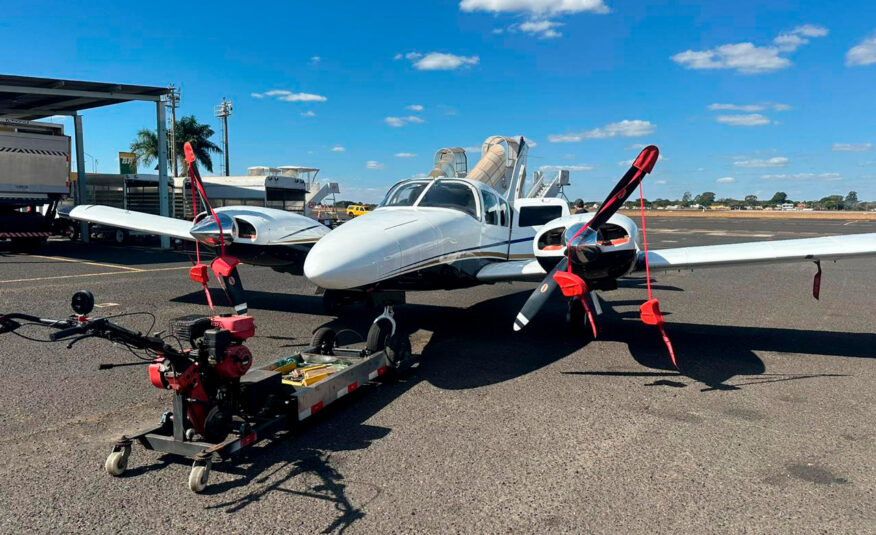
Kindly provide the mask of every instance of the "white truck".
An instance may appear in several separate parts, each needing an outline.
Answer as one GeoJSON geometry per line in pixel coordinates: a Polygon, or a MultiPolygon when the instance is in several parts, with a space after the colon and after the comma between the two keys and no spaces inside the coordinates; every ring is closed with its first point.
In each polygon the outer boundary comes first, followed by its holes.
{"type": "Polygon", "coordinates": [[[14,249],[34,249],[40,247],[52,232],[58,203],[69,195],[71,139],[64,134],[63,125],[11,119],[0,119],[0,240],[11,240],[14,249]]]}

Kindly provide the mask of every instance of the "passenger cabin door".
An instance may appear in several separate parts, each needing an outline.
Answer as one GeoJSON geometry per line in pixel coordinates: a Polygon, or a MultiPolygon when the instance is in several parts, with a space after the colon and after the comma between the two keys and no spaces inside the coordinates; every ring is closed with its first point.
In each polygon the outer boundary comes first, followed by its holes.
{"type": "Polygon", "coordinates": [[[511,230],[510,248],[509,255],[510,259],[532,258],[534,254],[533,241],[537,232],[542,226],[551,221],[569,214],[568,206],[565,200],[557,198],[525,198],[514,201],[513,222],[511,230]]]}
{"type": "Polygon", "coordinates": [[[491,191],[485,189],[481,191],[483,204],[484,222],[482,233],[482,246],[489,252],[495,252],[499,256],[507,258],[510,246],[509,242],[511,233],[510,216],[510,211],[506,201],[491,191]]]}

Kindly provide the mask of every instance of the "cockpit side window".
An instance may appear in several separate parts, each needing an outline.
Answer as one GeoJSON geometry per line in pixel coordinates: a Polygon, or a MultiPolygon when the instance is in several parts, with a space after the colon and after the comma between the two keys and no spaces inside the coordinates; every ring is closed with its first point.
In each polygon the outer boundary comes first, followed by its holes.
{"type": "Polygon", "coordinates": [[[395,187],[388,193],[386,198],[380,203],[379,207],[400,206],[412,206],[419,197],[423,190],[429,183],[425,181],[420,181],[416,182],[409,182],[400,184],[395,187]]]}
{"type": "Polygon", "coordinates": [[[484,221],[486,224],[497,225],[504,225],[504,219],[502,215],[500,203],[498,197],[494,194],[488,191],[482,191],[484,204],[484,221]]]}
{"type": "Polygon", "coordinates": [[[418,204],[419,207],[425,207],[448,208],[461,211],[477,219],[478,218],[477,205],[475,198],[475,191],[469,186],[460,182],[436,181],[429,189],[418,204]]]}

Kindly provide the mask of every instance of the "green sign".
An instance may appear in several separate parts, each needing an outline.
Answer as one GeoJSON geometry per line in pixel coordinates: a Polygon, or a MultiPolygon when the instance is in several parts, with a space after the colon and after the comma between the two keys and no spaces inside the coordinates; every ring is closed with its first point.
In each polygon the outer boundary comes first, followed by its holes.
{"type": "Polygon", "coordinates": [[[119,172],[124,175],[129,174],[137,174],[137,166],[136,155],[132,153],[128,152],[119,152],[119,172]]]}

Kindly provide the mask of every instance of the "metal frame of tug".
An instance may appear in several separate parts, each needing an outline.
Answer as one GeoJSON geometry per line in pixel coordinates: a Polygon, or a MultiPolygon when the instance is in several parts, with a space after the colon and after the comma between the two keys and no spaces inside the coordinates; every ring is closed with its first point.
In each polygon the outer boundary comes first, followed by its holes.
{"type": "Polygon", "coordinates": [[[192,440],[191,429],[186,427],[186,418],[173,418],[174,414],[186,414],[188,401],[183,394],[173,393],[172,412],[163,414],[160,424],[129,435],[124,435],[116,441],[105,465],[107,472],[114,476],[121,476],[126,469],[133,443],[138,441],[145,449],[183,456],[194,459],[187,486],[194,492],[201,492],[206,488],[213,461],[225,460],[237,452],[273,435],[280,431],[294,429],[295,425],[365,384],[387,374],[395,372],[384,350],[371,353],[366,349],[356,349],[349,347],[334,347],[326,350],[316,347],[310,347],[296,355],[311,363],[332,361],[350,365],[311,386],[294,386],[282,381],[282,374],[295,368],[293,364],[281,364],[286,358],[250,370],[240,379],[242,391],[259,395],[252,390],[264,387],[281,394],[270,402],[275,412],[261,419],[254,425],[244,422],[224,441],[217,443],[192,440]]]}

